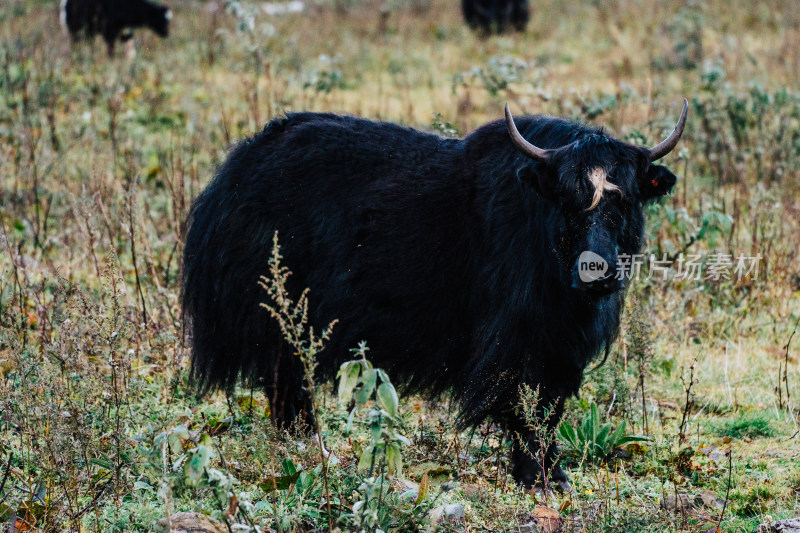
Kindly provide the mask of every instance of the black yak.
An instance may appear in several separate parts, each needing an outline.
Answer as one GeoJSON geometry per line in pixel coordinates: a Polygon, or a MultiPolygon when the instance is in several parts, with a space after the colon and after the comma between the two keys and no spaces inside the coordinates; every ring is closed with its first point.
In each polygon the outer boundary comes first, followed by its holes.
{"type": "Polygon", "coordinates": [[[474,29],[478,29],[485,35],[492,33],[502,33],[511,27],[517,31],[524,31],[529,20],[529,13],[528,0],[462,0],[462,12],[467,23],[474,29]]]}
{"type": "MultiPolygon", "coordinates": [[[[685,126],[687,103],[673,132],[653,149],[619,142],[602,130],[548,116],[523,117],[515,123],[506,105],[506,119],[486,124],[463,139],[449,139],[392,124],[333,114],[293,113],[270,122],[260,133],[238,144],[192,205],[188,219],[182,282],[183,310],[193,344],[192,374],[203,386],[230,388],[241,378],[266,390],[276,424],[285,425],[299,418],[314,424],[300,363],[260,304],[268,298],[256,281],[267,272],[273,234],[278,231],[285,263],[293,272],[288,285],[295,295],[310,287],[310,322],[319,326],[339,318],[330,343],[320,355],[319,371],[330,378],[360,340],[367,340],[372,361],[412,390],[451,394],[460,403],[461,421],[470,426],[491,418],[536,446],[517,410],[521,384],[539,387],[542,405],[552,405],[560,418],[565,398],[577,392],[587,363],[611,344],[618,330],[626,277],[616,275],[619,256],[641,251],[644,225],[643,204],[669,193],[677,179],[666,167],[652,164],[675,148],[685,126]],[[583,277],[578,257],[589,251],[608,268],[583,277]]],[[[513,477],[527,487],[542,479],[542,466],[519,445],[513,446],[513,477]]],[[[544,467],[562,485],[567,482],[550,449],[544,467]]]]}
{"type": "Polygon", "coordinates": [[[127,40],[131,38],[130,29],[141,27],[148,27],[161,37],[168,36],[172,12],[168,7],[155,4],[147,0],[61,0],[60,11],[60,19],[62,24],[69,32],[73,40],[82,36],[92,37],[98,34],[102,36],[106,43],[109,55],[113,55],[115,43],[118,39],[127,40]]]}

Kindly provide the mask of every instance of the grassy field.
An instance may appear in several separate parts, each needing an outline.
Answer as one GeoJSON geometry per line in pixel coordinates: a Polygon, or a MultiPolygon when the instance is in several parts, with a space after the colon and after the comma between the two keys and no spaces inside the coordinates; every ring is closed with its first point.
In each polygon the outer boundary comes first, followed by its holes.
{"type": "Polygon", "coordinates": [[[0,7],[0,512],[3,531],[150,531],[154,522],[178,511],[200,511],[228,524],[227,531],[301,531],[329,529],[325,493],[330,493],[332,526],[347,530],[509,531],[549,511],[559,515],[567,531],[752,531],[762,522],[800,515],[800,333],[800,69],[800,4],[789,0],[757,2],[624,0],[583,2],[534,1],[528,32],[480,39],[463,25],[457,0],[319,0],[305,13],[270,18],[243,2],[234,13],[209,1],[173,0],[173,32],[165,41],[141,30],[137,56],[108,58],[101,42],[71,45],[59,26],[56,0],[5,0],[0,7]],[[510,441],[491,425],[459,433],[447,401],[400,395],[396,417],[376,424],[402,454],[402,471],[384,476],[391,459],[371,469],[357,463],[371,444],[377,406],[387,407],[385,397],[356,408],[348,434],[348,410],[330,383],[317,386],[321,425],[331,456],[324,472],[316,441],[272,428],[267,401],[256,389],[197,397],[187,378],[189,362],[178,303],[184,222],[191,200],[210,178],[231,143],[259,130],[272,117],[297,109],[343,112],[461,136],[500,116],[506,100],[517,114],[544,112],[602,125],[622,139],[651,146],[666,135],[678,116],[683,97],[690,101],[689,122],[679,148],[664,161],[681,177],[673,195],[648,210],[648,256],[698,255],[707,269],[715,252],[760,258],[758,275],[715,279],[639,279],[630,289],[623,331],[606,364],[586,376],[580,399],[571,400],[565,424],[585,423],[587,414],[649,440],[618,447],[596,435],[564,448],[563,460],[575,490],[569,494],[524,493],[510,478],[506,457],[510,441]],[[465,519],[437,522],[430,510],[450,503],[463,505],[465,519]]]}

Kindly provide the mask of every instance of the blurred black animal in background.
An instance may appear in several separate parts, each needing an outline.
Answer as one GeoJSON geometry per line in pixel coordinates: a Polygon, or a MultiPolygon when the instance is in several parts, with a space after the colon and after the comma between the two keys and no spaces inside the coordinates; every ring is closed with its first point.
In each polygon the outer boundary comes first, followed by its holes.
{"type": "Polygon", "coordinates": [[[524,31],[529,20],[529,11],[528,0],[462,0],[462,12],[467,23],[473,28],[479,30],[486,35],[493,33],[502,33],[511,28],[517,31],[524,31]]]}
{"type": "Polygon", "coordinates": [[[669,193],[677,178],[666,168],[653,163],[675,148],[685,126],[688,104],[670,136],[651,149],[616,140],[601,129],[547,116],[522,117],[515,123],[506,105],[506,119],[484,125],[464,139],[449,139],[392,124],[330,114],[296,113],[272,120],[261,132],[237,145],[191,206],[184,253],[182,287],[183,310],[193,347],[192,375],[205,387],[233,388],[240,378],[266,391],[274,421],[283,427],[298,419],[314,425],[301,362],[284,340],[277,325],[258,304],[269,299],[257,282],[267,271],[274,232],[279,231],[284,265],[293,271],[286,286],[294,296],[310,288],[309,323],[319,326],[340,319],[327,346],[318,356],[320,378],[331,378],[361,339],[369,343],[371,360],[408,388],[436,396],[449,393],[460,403],[462,424],[474,426],[490,418],[526,442],[523,447],[515,437],[512,455],[514,479],[526,486],[543,481],[545,471],[564,488],[568,480],[556,462],[554,446],[537,455],[538,441],[518,412],[520,386],[539,387],[541,409],[553,407],[552,426],[560,419],[565,399],[578,391],[587,363],[610,346],[617,334],[627,278],[618,268],[622,257],[639,253],[644,236],[644,205],[669,193]]]}
{"type": "Polygon", "coordinates": [[[98,34],[102,36],[106,43],[109,55],[113,55],[116,40],[128,41],[132,36],[132,29],[140,27],[147,27],[163,38],[168,36],[172,12],[168,7],[155,4],[147,0],[61,0],[60,11],[60,23],[68,30],[73,40],[82,37],[92,37],[98,34]]]}

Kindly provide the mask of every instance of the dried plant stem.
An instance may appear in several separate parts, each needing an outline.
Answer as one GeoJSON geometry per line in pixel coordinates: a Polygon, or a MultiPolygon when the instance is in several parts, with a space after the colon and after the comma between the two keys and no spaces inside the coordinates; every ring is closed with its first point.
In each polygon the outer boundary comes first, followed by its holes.
{"type": "Polygon", "coordinates": [[[681,375],[681,381],[683,382],[685,389],[685,400],[682,412],[682,417],[678,435],[680,443],[684,443],[686,439],[686,427],[688,423],[688,418],[694,403],[692,399],[692,388],[696,381],[694,378],[694,372],[696,361],[695,359],[689,367],[689,377],[688,382],[684,380],[683,375],[681,375]]]}
{"type": "Polygon", "coordinates": [[[328,531],[332,533],[332,513],[330,499],[330,495],[328,479],[328,459],[322,437],[322,433],[319,427],[319,423],[316,419],[317,410],[316,406],[315,383],[313,377],[305,361],[303,361],[303,366],[307,381],[309,392],[311,407],[315,417],[315,422],[317,426],[317,430],[316,435],[322,464],[323,484],[323,488],[325,495],[328,519],[328,531]]]}
{"type": "Polygon", "coordinates": [[[726,493],[725,499],[721,513],[717,524],[716,531],[720,531],[721,523],[722,523],[729,500],[730,491],[731,487],[732,473],[732,450],[728,449],[727,453],[729,461],[729,468],[726,493]]]}
{"type": "MultiPolygon", "coordinates": [[[[0,481],[0,494],[4,489],[7,481],[10,474],[11,466],[13,458],[13,452],[10,452],[6,468],[3,477],[2,481],[0,481]]],[[[1,504],[6,499],[5,495],[0,501],[1,504]]]]}
{"type": "Polygon", "coordinates": [[[148,319],[145,297],[144,296],[139,274],[136,247],[135,221],[134,218],[134,181],[132,178],[129,183],[128,198],[128,208],[129,230],[130,244],[132,260],[135,278],[137,293],[140,299],[142,307],[142,321],[145,328],[147,327],[148,319]]]}
{"type": "Polygon", "coordinates": [[[336,322],[332,321],[319,336],[315,335],[314,328],[308,325],[308,289],[304,290],[296,302],[292,300],[286,287],[286,282],[291,273],[281,263],[282,258],[278,241],[278,234],[276,231],[273,237],[273,248],[269,263],[269,277],[262,276],[258,283],[270,296],[272,304],[261,304],[277,322],[286,342],[293,347],[301,362],[307,383],[312,418],[317,428],[317,439],[322,465],[323,483],[327,509],[329,533],[333,531],[333,525],[328,476],[328,460],[317,418],[317,404],[315,392],[316,388],[314,375],[317,363],[316,356],[324,347],[336,322]]]}
{"type": "MultiPolygon", "coordinates": [[[[791,341],[795,335],[799,325],[800,325],[800,318],[794,323],[794,327],[785,346],[785,349],[783,365],[783,385],[785,389],[787,407],[789,406],[790,398],[791,400],[788,382],[788,377],[789,355],[791,341]]],[[[779,377],[778,389],[780,389],[780,375],[779,377]]]]}

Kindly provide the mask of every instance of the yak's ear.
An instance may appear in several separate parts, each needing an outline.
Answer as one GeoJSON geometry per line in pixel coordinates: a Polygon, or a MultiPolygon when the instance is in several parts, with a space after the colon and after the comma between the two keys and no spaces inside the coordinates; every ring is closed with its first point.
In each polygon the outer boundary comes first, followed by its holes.
{"type": "Polygon", "coordinates": [[[547,198],[551,198],[555,195],[555,191],[557,180],[557,173],[550,165],[538,162],[529,162],[519,167],[516,172],[517,178],[522,182],[534,188],[538,193],[547,198]]]}
{"type": "Polygon", "coordinates": [[[643,201],[654,200],[670,193],[676,183],[677,178],[670,170],[663,166],[659,165],[650,165],[644,175],[643,181],[640,185],[640,190],[643,201]]]}

